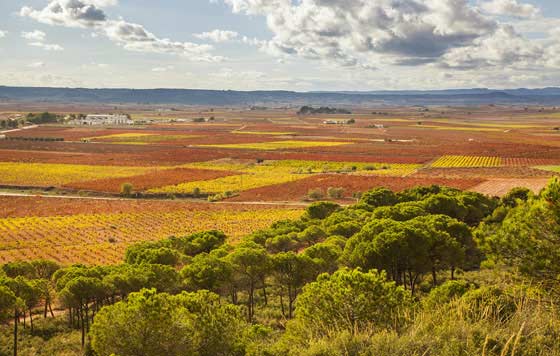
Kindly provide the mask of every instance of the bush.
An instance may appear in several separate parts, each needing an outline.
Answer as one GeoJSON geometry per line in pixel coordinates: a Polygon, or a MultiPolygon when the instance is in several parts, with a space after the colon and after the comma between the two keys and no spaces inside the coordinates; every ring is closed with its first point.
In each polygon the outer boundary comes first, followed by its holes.
{"type": "Polygon", "coordinates": [[[463,280],[450,280],[437,287],[432,290],[428,296],[424,299],[424,303],[428,306],[434,307],[443,305],[452,301],[453,299],[462,297],[466,293],[472,288],[475,287],[470,283],[463,280]]]}
{"type": "Polygon", "coordinates": [[[307,197],[312,200],[319,200],[324,198],[324,193],[322,189],[318,188],[314,189],[312,189],[308,191],[307,197]]]}
{"type": "Polygon", "coordinates": [[[397,197],[394,192],[386,188],[376,188],[376,189],[369,191],[365,193],[361,196],[360,203],[368,205],[374,208],[378,207],[383,206],[395,205],[398,201],[397,197]]]}
{"type": "Polygon", "coordinates": [[[387,280],[385,272],[380,273],[374,270],[367,273],[356,270],[342,269],[331,275],[327,274],[320,275],[316,281],[305,286],[302,294],[298,297],[296,309],[295,329],[301,328],[311,335],[316,336],[327,336],[330,331],[347,331],[353,333],[369,330],[391,328],[398,326],[403,318],[400,314],[405,306],[410,305],[409,294],[402,288],[387,280]]]}
{"type": "Polygon", "coordinates": [[[155,290],[144,290],[134,293],[125,300],[103,308],[96,316],[91,331],[93,349],[100,355],[118,354],[124,356],[140,355],[151,356],[168,355],[166,356],[194,355],[205,356],[242,354],[243,336],[246,326],[237,307],[220,301],[219,296],[206,291],[201,291],[194,293],[184,293],[174,296],[163,293],[157,294],[155,290]]]}
{"type": "Polygon", "coordinates": [[[496,323],[503,323],[509,320],[516,311],[516,304],[513,297],[497,287],[492,287],[487,286],[470,291],[463,295],[457,306],[458,312],[472,322],[476,322],[484,320],[496,323]]]}
{"type": "Polygon", "coordinates": [[[130,183],[123,183],[121,187],[121,195],[127,197],[131,196],[133,192],[133,185],[130,183]]]}
{"type": "Polygon", "coordinates": [[[325,219],[340,208],[340,205],[330,202],[319,202],[310,205],[306,211],[306,216],[311,219],[325,219]]]}
{"type": "Polygon", "coordinates": [[[336,199],[342,199],[344,196],[344,192],[345,192],[344,188],[339,188],[329,187],[327,191],[327,194],[329,198],[336,199]]]}

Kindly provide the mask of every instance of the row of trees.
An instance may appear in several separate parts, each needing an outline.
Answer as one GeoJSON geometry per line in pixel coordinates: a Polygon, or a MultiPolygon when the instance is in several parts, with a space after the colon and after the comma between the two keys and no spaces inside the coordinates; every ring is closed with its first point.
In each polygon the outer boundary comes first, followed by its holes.
{"type": "Polygon", "coordinates": [[[26,115],[26,121],[35,124],[42,124],[55,123],[59,122],[62,118],[62,117],[56,114],[51,113],[47,112],[42,112],[44,113],[30,113],[26,115]]]}
{"type": "MultiPolygon", "coordinates": [[[[554,284],[560,272],[555,262],[560,254],[557,242],[560,230],[560,183],[555,179],[541,195],[535,197],[526,189],[516,189],[502,199],[492,199],[479,194],[434,186],[410,189],[400,193],[378,188],[362,195],[358,204],[345,208],[326,202],[312,204],[300,220],[277,222],[267,229],[251,234],[232,246],[222,232],[210,231],[131,246],[126,252],[125,263],[115,266],[88,267],[79,265],[63,268],[47,261],[10,263],[2,266],[4,276],[0,278],[0,316],[13,322],[15,351],[19,321],[29,319],[32,328],[33,311],[40,307],[43,316],[54,315],[50,306],[55,297],[67,311],[68,326],[80,330],[83,346],[91,339],[92,349],[100,355],[160,355],[162,351],[171,355],[223,355],[264,354],[275,330],[287,329],[281,354],[286,354],[291,342],[296,345],[344,331],[352,335],[405,328],[420,300],[430,306],[460,298],[471,307],[503,299],[501,291],[479,290],[475,285],[455,280],[458,271],[477,270],[482,263],[507,263],[529,276],[554,284]]],[[[500,317],[509,309],[500,305],[495,308],[500,317]]]]}
{"type": "Polygon", "coordinates": [[[25,123],[25,121],[23,120],[11,119],[8,119],[4,120],[0,120],[0,129],[16,129],[25,123]]]}

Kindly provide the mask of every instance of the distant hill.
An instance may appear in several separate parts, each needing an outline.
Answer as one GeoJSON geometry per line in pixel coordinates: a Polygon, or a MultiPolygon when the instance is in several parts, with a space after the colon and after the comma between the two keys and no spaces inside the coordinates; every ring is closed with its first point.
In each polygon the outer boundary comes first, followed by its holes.
{"type": "Polygon", "coordinates": [[[497,90],[481,88],[475,89],[411,91],[329,92],[258,91],[234,91],[175,89],[95,89],[73,88],[23,87],[14,87],[0,86],[0,102],[34,102],[67,103],[143,104],[162,105],[166,104],[185,105],[226,106],[264,106],[281,105],[300,106],[305,105],[328,106],[340,105],[355,106],[402,105],[469,105],[492,104],[537,105],[560,105],[560,88],[497,90]]]}

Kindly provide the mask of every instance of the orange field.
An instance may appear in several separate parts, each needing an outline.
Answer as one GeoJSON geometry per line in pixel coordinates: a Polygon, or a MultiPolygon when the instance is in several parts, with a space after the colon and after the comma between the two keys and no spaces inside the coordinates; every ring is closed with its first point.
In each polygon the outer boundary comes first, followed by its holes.
{"type": "Polygon", "coordinates": [[[98,201],[71,199],[22,197],[0,197],[2,207],[0,221],[0,263],[23,259],[34,259],[43,258],[55,260],[63,264],[81,263],[92,264],[117,263],[122,260],[126,246],[136,242],[162,239],[171,236],[181,236],[200,231],[216,229],[223,231],[230,237],[230,242],[235,242],[237,238],[266,227],[277,220],[300,217],[303,209],[295,207],[244,205],[215,205],[191,203],[158,202],[154,204],[150,202],[118,201],[98,201]]]}
{"type": "Polygon", "coordinates": [[[143,191],[154,188],[170,185],[175,185],[181,183],[194,181],[215,179],[229,176],[235,174],[225,171],[203,170],[199,169],[181,168],[174,168],[172,169],[159,169],[152,170],[145,174],[121,178],[110,178],[90,181],[78,182],[64,185],[64,187],[80,190],[88,190],[100,192],[119,193],[123,184],[128,183],[132,184],[134,191],[143,191]]]}

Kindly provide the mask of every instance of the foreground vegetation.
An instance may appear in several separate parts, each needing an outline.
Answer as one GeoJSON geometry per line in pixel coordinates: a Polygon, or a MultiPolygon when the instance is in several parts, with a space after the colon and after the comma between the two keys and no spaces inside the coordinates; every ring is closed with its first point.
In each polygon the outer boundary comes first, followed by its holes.
{"type": "Polygon", "coordinates": [[[500,200],[474,193],[436,186],[410,189],[399,193],[380,188],[363,194],[357,205],[343,208],[333,203],[314,203],[301,219],[276,222],[270,228],[251,234],[232,247],[222,232],[210,231],[129,246],[122,265],[89,267],[82,265],[63,267],[49,261],[15,262],[3,265],[0,283],[0,312],[5,324],[0,335],[0,355],[14,354],[14,344],[22,355],[209,355],[441,355],[560,355],[558,305],[560,213],[560,182],[556,178],[537,197],[525,189],[515,189],[500,200]]]}

